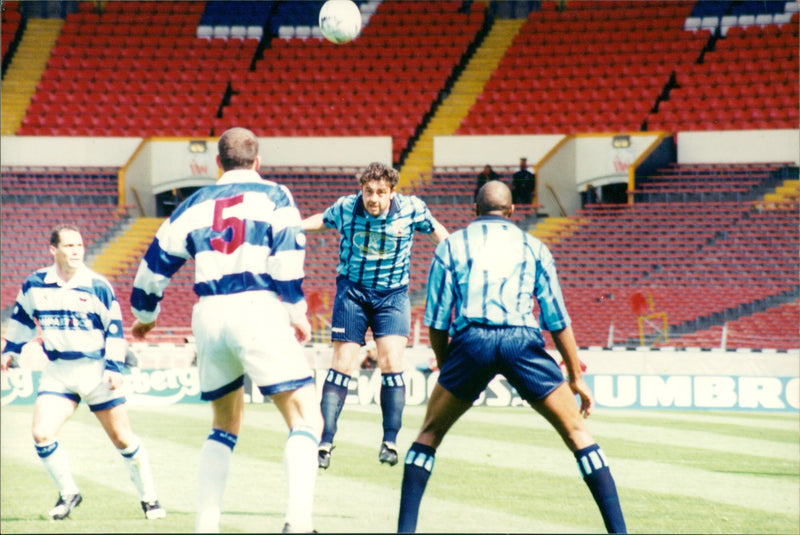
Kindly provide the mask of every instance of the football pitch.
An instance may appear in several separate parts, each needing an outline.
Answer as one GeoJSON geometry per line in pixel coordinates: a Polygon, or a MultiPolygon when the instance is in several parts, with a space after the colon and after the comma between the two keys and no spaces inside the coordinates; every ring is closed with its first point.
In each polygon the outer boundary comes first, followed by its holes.
{"type": "MultiPolygon", "coordinates": [[[[775,414],[732,412],[602,410],[591,416],[588,426],[609,457],[630,533],[800,533],[799,421],[797,413],[775,414]]],[[[54,522],[44,516],[57,499],[57,492],[35,454],[30,433],[32,406],[3,406],[0,421],[0,533],[144,533],[193,531],[198,451],[210,428],[210,406],[188,404],[165,407],[130,407],[132,424],[148,449],[161,504],[169,511],[166,519],[147,522],[120,457],[84,405],[64,427],[59,441],[66,446],[85,500],[66,521],[54,522]]],[[[437,453],[436,466],[423,501],[418,528],[420,532],[478,533],[584,533],[605,531],[590,493],[578,475],[573,456],[543,419],[528,408],[474,408],[451,430],[437,453]]],[[[322,533],[395,532],[403,467],[379,465],[377,458],[380,436],[380,408],[348,405],[342,414],[330,469],[319,472],[315,496],[315,528],[322,533]]],[[[247,405],[244,426],[232,460],[222,520],[222,532],[279,532],[283,524],[285,493],[282,453],[287,431],[274,405],[247,405]]],[[[421,424],[424,407],[407,407],[398,443],[404,454],[421,424]]]]}

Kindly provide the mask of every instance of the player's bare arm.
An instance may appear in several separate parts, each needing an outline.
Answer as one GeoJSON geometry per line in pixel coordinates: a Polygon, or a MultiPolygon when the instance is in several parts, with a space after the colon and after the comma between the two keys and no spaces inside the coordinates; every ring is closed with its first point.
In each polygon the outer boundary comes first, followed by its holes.
{"type": "Polygon", "coordinates": [[[320,232],[324,231],[328,229],[324,224],[323,217],[323,213],[317,213],[302,220],[301,227],[304,231],[309,232],[320,232]]]}
{"type": "Polygon", "coordinates": [[[146,336],[156,325],[155,321],[148,323],[141,322],[140,320],[135,320],[134,324],[133,324],[131,329],[134,339],[139,340],[144,340],[146,336]]]}
{"type": "Polygon", "coordinates": [[[581,399],[581,412],[585,418],[590,415],[593,404],[593,400],[591,391],[583,379],[577,346],[571,326],[567,327],[558,331],[551,331],[552,336],[557,349],[562,357],[568,373],[568,383],[573,392],[579,395],[581,399]]]}
{"type": "Polygon", "coordinates": [[[0,370],[4,371],[8,371],[11,366],[12,368],[12,363],[15,357],[10,353],[6,353],[8,354],[4,354],[0,360],[0,370]]]}
{"type": "Polygon", "coordinates": [[[110,389],[114,390],[121,386],[124,381],[124,376],[120,373],[108,370],[105,370],[103,376],[103,381],[108,384],[110,389]]]}
{"type": "Polygon", "coordinates": [[[437,244],[445,239],[449,236],[449,231],[440,223],[437,220],[434,224],[434,231],[428,235],[428,239],[435,244],[437,244]]]}
{"type": "Polygon", "coordinates": [[[432,327],[429,327],[429,338],[430,344],[436,358],[438,368],[442,367],[447,357],[449,342],[449,331],[436,329],[432,327]]]}
{"type": "Polygon", "coordinates": [[[311,327],[308,320],[304,315],[301,320],[292,321],[292,325],[295,331],[295,336],[297,340],[300,344],[305,344],[310,341],[311,337],[311,327]]]}

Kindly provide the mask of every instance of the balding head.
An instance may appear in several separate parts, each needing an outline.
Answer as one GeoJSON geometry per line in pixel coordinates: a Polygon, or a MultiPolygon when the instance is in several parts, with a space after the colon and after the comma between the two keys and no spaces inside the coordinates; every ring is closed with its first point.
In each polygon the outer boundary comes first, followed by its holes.
{"type": "Polygon", "coordinates": [[[255,163],[258,158],[258,141],[254,133],[247,129],[239,127],[234,127],[223,132],[218,142],[218,148],[219,154],[218,161],[221,168],[225,171],[236,169],[253,169],[255,163]]]}
{"type": "Polygon", "coordinates": [[[513,209],[511,192],[507,185],[500,181],[490,181],[480,188],[476,197],[476,212],[478,216],[491,215],[499,215],[504,217],[508,217],[513,213],[513,209]]]}

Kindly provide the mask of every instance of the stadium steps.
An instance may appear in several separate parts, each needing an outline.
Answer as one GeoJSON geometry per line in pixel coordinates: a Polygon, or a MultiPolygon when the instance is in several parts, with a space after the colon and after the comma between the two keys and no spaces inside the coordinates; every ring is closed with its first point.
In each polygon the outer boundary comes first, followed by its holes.
{"type": "Polygon", "coordinates": [[[453,135],[462,120],[466,116],[508,47],[526,19],[509,19],[496,21],[456,81],[449,95],[437,109],[428,126],[421,134],[405,161],[400,173],[400,186],[410,186],[425,177],[430,176],[433,164],[433,138],[438,135],[453,135]]]}
{"type": "Polygon", "coordinates": [[[60,19],[43,19],[33,18],[28,21],[26,29],[0,87],[2,95],[0,130],[1,135],[14,135],[21,125],[28,106],[45,69],[52,49],[56,42],[61,30],[64,21],[60,19]]]}
{"type": "Polygon", "coordinates": [[[585,219],[574,217],[548,217],[539,222],[528,232],[548,245],[559,242],[563,239],[572,235],[579,229],[579,227],[587,222],[585,219]]]}
{"type": "Polygon", "coordinates": [[[91,263],[91,268],[107,277],[112,278],[116,275],[126,272],[131,265],[136,265],[141,260],[147,247],[152,240],[163,218],[152,218],[140,217],[133,220],[129,227],[110,240],[104,248],[91,263]]]}
{"type": "Polygon", "coordinates": [[[796,206],[800,200],[800,180],[796,179],[785,179],[782,184],[776,188],[774,192],[765,194],[762,201],[756,204],[760,209],[774,209],[789,206],[796,206]]]}

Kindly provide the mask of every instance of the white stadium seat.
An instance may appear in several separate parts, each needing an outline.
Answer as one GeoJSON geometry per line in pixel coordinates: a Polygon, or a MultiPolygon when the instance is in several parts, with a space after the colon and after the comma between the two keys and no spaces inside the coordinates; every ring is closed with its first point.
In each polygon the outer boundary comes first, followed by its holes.
{"type": "Polygon", "coordinates": [[[716,29],[719,24],[719,18],[715,16],[704,16],[701,20],[700,28],[713,30],[716,29]]]}
{"type": "Polygon", "coordinates": [[[685,21],[684,26],[684,30],[690,31],[694,31],[700,28],[701,21],[701,17],[688,17],[685,21]]]}
{"type": "Polygon", "coordinates": [[[200,25],[197,27],[196,36],[199,38],[211,39],[213,36],[213,27],[209,25],[200,25]]]}
{"type": "Polygon", "coordinates": [[[227,39],[230,35],[230,26],[226,25],[215,25],[213,28],[213,38],[223,38],[227,39]]]}
{"type": "Polygon", "coordinates": [[[751,14],[743,14],[739,15],[738,22],[739,25],[744,27],[751,26],[755,24],[755,15],[751,14]]]}
{"type": "Polygon", "coordinates": [[[263,36],[263,27],[255,25],[247,26],[247,32],[246,34],[247,38],[255,38],[260,40],[263,36]]]}

